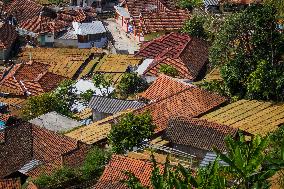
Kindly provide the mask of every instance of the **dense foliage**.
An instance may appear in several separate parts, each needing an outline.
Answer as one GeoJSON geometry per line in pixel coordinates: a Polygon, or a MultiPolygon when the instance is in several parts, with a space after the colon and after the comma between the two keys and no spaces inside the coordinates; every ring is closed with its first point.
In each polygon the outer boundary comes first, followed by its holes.
{"type": "Polygon", "coordinates": [[[164,64],[162,64],[159,70],[160,73],[164,73],[166,75],[173,77],[175,77],[179,75],[179,73],[176,68],[170,65],[164,64]]]}
{"type": "Polygon", "coordinates": [[[74,92],[75,90],[73,86],[74,82],[70,80],[65,80],[59,85],[57,89],[51,92],[42,94],[38,96],[33,96],[28,98],[27,102],[24,106],[22,112],[22,117],[27,120],[34,118],[46,113],[53,111],[55,111],[63,115],[70,116],[72,116],[71,108],[74,103],[77,99],[77,97],[75,93],[74,92]]]}
{"type": "Polygon", "coordinates": [[[152,118],[150,114],[148,112],[144,112],[144,113],[137,115],[132,114],[134,113],[129,113],[122,117],[120,121],[116,124],[112,126],[110,133],[108,137],[110,143],[114,152],[119,153],[123,153],[127,151],[128,150],[133,150],[133,147],[137,147],[141,145],[142,142],[149,138],[153,134],[155,126],[152,122],[152,118]]]}
{"type": "Polygon", "coordinates": [[[87,105],[91,99],[94,94],[94,91],[90,89],[88,89],[88,90],[81,94],[80,95],[81,101],[85,104],[87,105]]]}
{"type": "Polygon", "coordinates": [[[145,81],[135,73],[125,73],[122,77],[117,87],[117,88],[119,92],[122,97],[126,98],[131,95],[144,91],[147,87],[147,85],[146,81],[145,81]]]}
{"type": "Polygon", "coordinates": [[[277,30],[276,13],[274,7],[258,5],[259,6],[251,6],[239,13],[235,13],[226,20],[215,40],[210,51],[210,59],[212,63],[221,67],[221,75],[224,80],[225,87],[230,96],[237,96],[241,98],[259,99],[266,100],[283,100],[284,82],[284,68],[283,63],[280,62],[284,44],[283,37],[277,30]]]}
{"type": "Polygon", "coordinates": [[[185,9],[187,9],[192,10],[193,8],[200,7],[203,3],[203,1],[201,0],[178,0],[177,4],[180,8],[185,9]]]}
{"type": "Polygon", "coordinates": [[[195,15],[196,16],[194,16],[186,22],[182,30],[183,32],[188,34],[193,37],[196,37],[205,39],[207,38],[207,34],[204,27],[205,22],[205,18],[204,17],[195,15]]]}
{"type": "Polygon", "coordinates": [[[93,78],[93,82],[96,88],[98,88],[103,96],[105,96],[109,97],[113,95],[112,91],[110,91],[111,85],[112,87],[113,82],[111,77],[104,74],[95,74],[93,78]]]}
{"type": "Polygon", "coordinates": [[[102,173],[105,165],[106,165],[109,159],[111,154],[107,151],[97,148],[91,149],[87,156],[84,163],[81,167],[77,168],[62,167],[55,171],[50,175],[44,174],[42,174],[33,181],[40,188],[51,188],[55,189],[60,188],[64,188],[79,184],[87,181],[94,180],[98,179],[102,173]]]}
{"type": "MultiPolygon", "coordinates": [[[[268,189],[270,186],[268,179],[278,171],[284,167],[284,156],[277,158],[271,159],[269,154],[265,153],[269,143],[269,138],[262,138],[259,136],[255,136],[250,142],[246,141],[244,136],[240,133],[240,138],[236,141],[229,137],[226,138],[226,142],[228,153],[224,154],[216,150],[221,160],[228,164],[228,166],[220,166],[217,160],[203,168],[199,168],[195,174],[180,165],[172,169],[167,161],[165,165],[163,174],[159,169],[159,167],[153,158],[154,167],[151,178],[151,186],[155,189],[175,189],[173,188],[188,189],[194,188],[201,189],[206,189],[210,188],[215,189],[236,188],[241,189],[268,189]]],[[[142,189],[146,188],[140,182],[131,172],[125,172],[129,179],[121,181],[127,184],[128,187],[133,189],[136,188],[142,189]]],[[[283,146],[281,146],[281,151],[283,155],[284,151],[283,146]]]]}

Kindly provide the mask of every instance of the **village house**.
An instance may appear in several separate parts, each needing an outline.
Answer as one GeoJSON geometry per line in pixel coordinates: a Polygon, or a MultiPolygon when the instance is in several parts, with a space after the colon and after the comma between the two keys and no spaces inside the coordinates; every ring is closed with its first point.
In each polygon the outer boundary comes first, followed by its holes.
{"type": "Polygon", "coordinates": [[[201,39],[195,38],[190,36],[186,34],[174,33],[170,33],[170,34],[160,37],[149,42],[143,45],[139,51],[134,55],[137,57],[142,57],[149,61],[147,67],[141,64],[143,67],[143,69],[139,68],[140,70],[140,74],[147,80],[152,80],[160,74],[160,69],[162,65],[166,65],[171,66],[176,69],[178,73],[177,78],[187,79],[193,81],[199,80],[204,77],[207,69],[208,59],[208,50],[209,46],[207,42],[201,39]]]}
{"type": "Polygon", "coordinates": [[[191,14],[186,10],[182,10],[177,8],[174,3],[170,1],[154,0],[124,0],[117,6],[115,6],[116,14],[116,20],[118,24],[122,27],[125,32],[133,34],[134,38],[139,41],[148,41],[154,38],[165,34],[173,31],[177,31],[181,29],[185,21],[189,19],[191,14]]]}
{"type": "Polygon", "coordinates": [[[93,96],[89,103],[88,107],[92,109],[93,111],[93,119],[94,121],[98,121],[107,117],[115,114],[119,112],[124,111],[128,109],[135,109],[143,107],[145,104],[141,102],[130,100],[123,100],[119,99],[111,98],[100,96],[93,96]]]}
{"type": "Polygon", "coordinates": [[[73,22],[74,34],[76,34],[78,38],[78,48],[89,48],[93,47],[102,48],[106,46],[107,44],[107,39],[106,30],[102,22],[100,21],[94,21],[90,23],[83,23],[73,22]]]}
{"type": "MultiPolygon", "coordinates": [[[[151,181],[151,175],[153,168],[153,164],[151,161],[147,160],[143,160],[122,156],[124,155],[113,155],[110,161],[106,167],[102,175],[97,183],[94,187],[96,189],[117,188],[126,188],[125,184],[121,183],[120,181],[126,178],[125,174],[122,172],[126,171],[129,171],[133,173],[141,182],[143,186],[148,186],[149,188],[151,181]]],[[[162,165],[158,165],[158,166],[162,172],[164,166],[162,165]]]]}
{"type": "MultiPolygon", "coordinates": [[[[0,22],[0,61],[5,60],[7,60],[9,57],[14,44],[18,36],[14,26],[11,25],[7,23],[0,22]]],[[[1,76],[2,74],[0,72],[0,79],[1,81],[1,76]]]]}
{"type": "Polygon", "coordinates": [[[198,165],[203,161],[208,152],[213,152],[213,146],[222,152],[226,152],[225,137],[230,136],[236,139],[237,129],[235,128],[229,127],[225,125],[210,122],[196,118],[174,117],[170,119],[168,128],[166,130],[165,138],[170,141],[170,145],[175,149],[195,156],[195,160],[198,160],[198,165]]]}
{"type": "Polygon", "coordinates": [[[0,145],[0,168],[1,166],[0,178],[21,178],[21,181],[25,181],[29,177],[35,178],[44,173],[48,174],[62,166],[76,167],[81,165],[85,157],[89,150],[89,146],[83,143],[70,138],[45,129],[26,122],[18,121],[16,124],[9,126],[4,130],[4,137],[0,145]]]}
{"type": "Polygon", "coordinates": [[[16,96],[33,96],[44,93],[44,92],[48,92],[56,88],[66,77],[55,74],[49,71],[49,65],[44,64],[36,62],[30,61],[31,62],[26,62],[14,65],[14,66],[8,73],[0,82],[0,94],[8,94],[16,96]]]}
{"type": "Polygon", "coordinates": [[[159,133],[164,131],[168,127],[168,123],[171,118],[179,116],[186,117],[190,118],[199,116],[214,109],[218,107],[227,101],[227,99],[215,93],[210,92],[193,85],[185,86],[178,84],[180,82],[174,80],[172,86],[168,84],[169,79],[157,79],[152,85],[152,86],[145,91],[143,97],[152,101],[153,102],[133,112],[137,114],[147,111],[151,112],[153,122],[156,126],[155,133],[159,133]],[[165,97],[163,98],[158,98],[159,93],[165,97]],[[168,90],[168,92],[164,92],[164,90],[168,90]]]}

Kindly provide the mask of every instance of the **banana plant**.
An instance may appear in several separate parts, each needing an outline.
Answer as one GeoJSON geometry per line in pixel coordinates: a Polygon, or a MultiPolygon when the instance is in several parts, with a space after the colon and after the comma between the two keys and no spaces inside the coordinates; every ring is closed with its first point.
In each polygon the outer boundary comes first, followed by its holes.
{"type": "Polygon", "coordinates": [[[272,177],[277,171],[281,169],[282,163],[275,164],[276,162],[272,161],[266,153],[267,148],[269,143],[269,137],[263,138],[257,135],[252,138],[252,141],[246,141],[244,136],[241,132],[239,135],[239,140],[235,140],[228,136],[225,140],[227,148],[227,153],[225,154],[221,153],[218,149],[215,148],[214,151],[219,155],[220,159],[230,165],[223,170],[229,175],[233,183],[233,186],[240,189],[265,189],[270,187],[269,183],[268,178],[272,177]]]}

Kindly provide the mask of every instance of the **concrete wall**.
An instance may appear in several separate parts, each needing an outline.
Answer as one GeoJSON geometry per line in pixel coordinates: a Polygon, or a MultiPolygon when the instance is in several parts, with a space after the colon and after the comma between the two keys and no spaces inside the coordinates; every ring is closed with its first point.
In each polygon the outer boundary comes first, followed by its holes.
{"type": "Polygon", "coordinates": [[[75,39],[76,40],[70,39],[55,39],[54,44],[55,47],[76,47],[77,49],[78,45],[78,41],[75,39]]]}
{"type": "Polygon", "coordinates": [[[94,44],[94,46],[98,48],[102,48],[106,46],[107,44],[107,37],[103,37],[98,41],[90,41],[86,43],[82,43],[78,42],[78,48],[92,48],[92,44],[94,44]]]}

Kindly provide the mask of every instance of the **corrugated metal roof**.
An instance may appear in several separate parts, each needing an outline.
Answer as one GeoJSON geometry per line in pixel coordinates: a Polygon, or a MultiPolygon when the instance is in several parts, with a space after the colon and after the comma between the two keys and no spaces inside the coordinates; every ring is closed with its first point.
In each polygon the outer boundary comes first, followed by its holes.
{"type": "MultiPolygon", "coordinates": [[[[210,165],[208,164],[214,162],[217,157],[216,153],[212,152],[207,152],[204,158],[200,164],[200,167],[204,167],[210,165]]],[[[221,160],[219,160],[219,164],[222,166],[229,166],[227,163],[221,160]]]]}
{"type": "Polygon", "coordinates": [[[32,160],[26,164],[18,170],[20,173],[25,174],[34,168],[41,163],[40,162],[39,160],[32,160]]]}
{"type": "Polygon", "coordinates": [[[92,21],[94,22],[87,23],[83,23],[73,22],[72,24],[75,31],[74,34],[81,35],[97,34],[106,33],[106,30],[102,22],[100,21],[92,21]]]}
{"type": "Polygon", "coordinates": [[[93,109],[99,112],[114,114],[121,111],[129,109],[136,109],[141,107],[145,105],[146,104],[136,101],[132,101],[117,99],[110,98],[97,96],[93,96],[90,102],[88,107],[93,109]]]}

